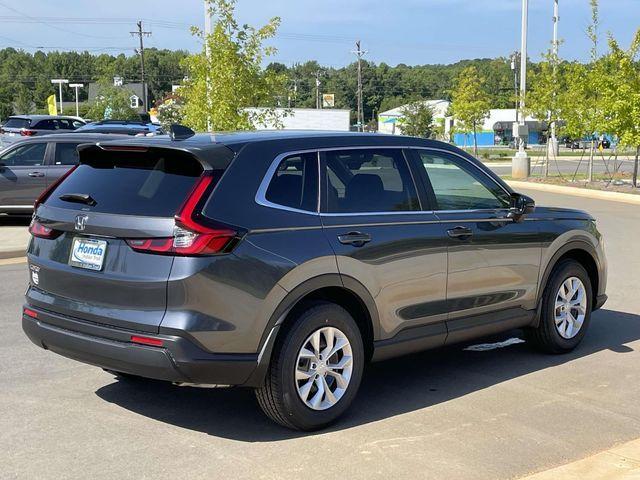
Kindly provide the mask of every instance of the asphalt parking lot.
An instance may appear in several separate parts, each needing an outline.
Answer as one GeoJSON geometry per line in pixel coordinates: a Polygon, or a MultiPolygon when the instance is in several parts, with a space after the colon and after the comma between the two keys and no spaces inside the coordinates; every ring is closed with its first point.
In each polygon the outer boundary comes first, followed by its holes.
{"type": "MultiPolygon", "coordinates": [[[[492,479],[514,478],[584,457],[617,444],[640,437],[640,249],[636,241],[640,234],[640,206],[525,190],[541,204],[583,208],[594,214],[606,238],[609,263],[608,304],[594,315],[588,336],[577,350],[565,356],[547,356],[531,351],[525,342],[483,351],[468,351],[461,345],[372,365],[367,371],[358,397],[348,416],[330,430],[312,434],[294,433],[274,425],[261,414],[251,391],[241,389],[215,390],[180,387],[154,382],[119,381],[105,372],[38,349],[27,340],[20,329],[20,309],[27,276],[25,264],[0,266],[0,479],[124,478],[255,479],[375,478],[492,479]]],[[[517,331],[486,340],[495,343],[519,336],[517,331]]]]}

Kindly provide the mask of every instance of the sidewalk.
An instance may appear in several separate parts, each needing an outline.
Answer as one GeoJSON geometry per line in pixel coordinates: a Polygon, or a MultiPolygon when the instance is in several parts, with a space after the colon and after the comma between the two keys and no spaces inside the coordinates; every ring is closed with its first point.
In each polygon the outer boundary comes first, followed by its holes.
{"type": "Polygon", "coordinates": [[[20,257],[24,257],[25,253],[30,237],[28,230],[28,220],[16,220],[4,217],[0,217],[0,259],[20,257]]]}
{"type": "Polygon", "coordinates": [[[640,439],[635,440],[577,461],[523,478],[520,480],[640,480],[640,439]]]}

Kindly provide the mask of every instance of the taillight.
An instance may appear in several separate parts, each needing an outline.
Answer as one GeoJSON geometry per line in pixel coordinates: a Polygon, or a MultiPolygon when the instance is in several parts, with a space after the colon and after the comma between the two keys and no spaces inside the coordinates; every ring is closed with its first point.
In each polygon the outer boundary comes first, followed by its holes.
{"type": "Polygon", "coordinates": [[[126,239],[127,243],[133,250],[148,253],[193,256],[218,254],[227,250],[238,236],[238,232],[225,226],[213,227],[203,224],[197,219],[196,210],[200,205],[205,195],[213,184],[214,179],[213,175],[203,175],[198,181],[176,215],[173,236],[158,238],[126,239]]]}
{"type": "Polygon", "coordinates": [[[79,165],[75,165],[69,170],[64,174],[56,181],[43,191],[34,204],[34,213],[38,206],[44,202],[58,185],[70,175],[79,165]]]}
{"type": "Polygon", "coordinates": [[[29,227],[29,231],[32,235],[36,237],[50,239],[54,239],[61,235],[61,231],[53,229],[44,225],[34,218],[31,222],[29,227]]]}
{"type": "Polygon", "coordinates": [[[36,131],[27,129],[21,129],[20,133],[22,137],[23,136],[32,136],[36,134],[36,131]]]}

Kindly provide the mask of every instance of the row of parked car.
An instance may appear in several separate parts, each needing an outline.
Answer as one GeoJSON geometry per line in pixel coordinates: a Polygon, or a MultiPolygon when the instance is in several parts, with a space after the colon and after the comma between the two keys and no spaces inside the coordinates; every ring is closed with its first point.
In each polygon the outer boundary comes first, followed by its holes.
{"type": "Polygon", "coordinates": [[[31,212],[35,201],[43,190],[50,186],[78,162],[77,145],[112,140],[129,136],[147,136],[163,133],[158,125],[141,121],[106,120],[88,123],[77,117],[42,115],[21,115],[9,117],[0,129],[0,213],[23,214],[31,212]]]}

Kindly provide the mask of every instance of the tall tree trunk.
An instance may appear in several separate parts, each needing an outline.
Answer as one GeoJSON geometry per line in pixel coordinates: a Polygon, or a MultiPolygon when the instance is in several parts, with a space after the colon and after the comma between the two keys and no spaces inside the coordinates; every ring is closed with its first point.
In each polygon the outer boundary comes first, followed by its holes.
{"type": "Polygon", "coordinates": [[[590,154],[589,158],[588,171],[588,181],[590,184],[593,180],[593,173],[594,153],[594,140],[592,137],[591,143],[590,154]]]}
{"type": "Polygon", "coordinates": [[[474,121],[473,125],[473,129],[474,147],[474,155],[477,159],[478,155],[477,136],[477,131],[476,124],[474,121]]]}
{"type": "Polygon", "coordinates": [[[637,188],[638,167],[640,154],[640,146],[637,146],[636,151],[634,163],[633,178],[632,182],[634,188],[637,188]]]}

